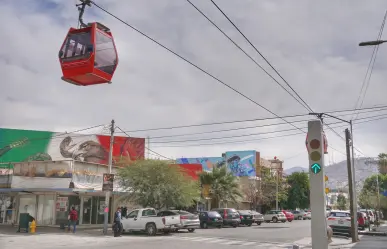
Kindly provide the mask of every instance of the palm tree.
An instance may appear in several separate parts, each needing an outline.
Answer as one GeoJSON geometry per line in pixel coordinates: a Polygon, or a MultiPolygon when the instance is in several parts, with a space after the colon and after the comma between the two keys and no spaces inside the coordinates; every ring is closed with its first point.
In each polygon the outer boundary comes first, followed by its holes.
{"type": "Polygon", "coordinates": [[[237,202],[238,198],[242,196],[239,187],[238,179],[231,172],[227,172],[226,167],[215,168],[215,166],[211,172],[202,172],[199,176],[202,186],[209,189],[209,197],[214,200],[220,206],[221,201],[228,201],[237,202]]]}

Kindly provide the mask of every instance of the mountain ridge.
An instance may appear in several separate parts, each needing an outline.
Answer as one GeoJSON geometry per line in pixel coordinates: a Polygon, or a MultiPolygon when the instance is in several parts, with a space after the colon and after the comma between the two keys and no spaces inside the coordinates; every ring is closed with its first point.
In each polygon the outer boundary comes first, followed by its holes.
{"type": "MultiPolygon", "coordinates": [[[[331,189],[346,188],[348,187],[348,182],[347,161],[345,160],[326,166],[324,170],[326,175],[328,176],[328,180],[325,186],[331,189]]],[[[364,157],[360,157],[355,159],[355,178],[357,189],[361,188],[365,179],[372,175],[377,173],[377,166],[370,164],[365,163],[370,159],[364,157]]],[[[308,168],[299,166],[297,166],[284,170],[285,175],[289,175],[295,172],[308,172],[308,168]]]]}

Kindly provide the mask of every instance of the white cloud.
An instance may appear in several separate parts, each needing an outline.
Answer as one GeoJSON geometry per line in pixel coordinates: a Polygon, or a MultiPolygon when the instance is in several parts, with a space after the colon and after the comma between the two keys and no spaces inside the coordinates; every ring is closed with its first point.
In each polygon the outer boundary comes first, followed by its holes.
{"type": "MultiPolygon", "coordinates": [[[[0,95],[0,126],[45,130],[73,130],[98,124],[107,123],[114,118],[119,126],[127,130],[265,117],[270,114],[234,93],[209,77],[94,7],[86,11],[85,21],[97,20],[111,28],[115,38],[120,60],[112,84],[89,87],[75,87],[60,80],[61,72],[57,56],[59,49],[70,26],[76,26],[78,12],[74,5],[76,1],[27,1],[18,5],[13,1],[1,1],[0,6],[0,31],[3,38],[0,44],[0,72],[2,76],[0,95]]],[[[384,12],[384,1],[374,1],[370,4],[364,1],[318,2],[300,1],[217,1],[224,10],[308,103],[317,111],[350,108],[354,107],[370,57],[371,48],[357,47],[359,41],[376,39],[384,12]]],[[[301,106],[262,72],[242,53],[185,1],[134,1],[105,0],[97,2],[110,11],[194,62],[279,115],[307,113],[301,106]]],[[[287,124],[279,126],[210,134],[151,140],[151,149],[169,157],[219,156],[226,150],[254,149],[260,151],[263,157],[277,157],[285,159],[285,167],[306,166],[307,158],[303,135],[292,136],[253,142],[190,147],[165,147],[152,142],[215,137],[255,133],[293,128],[287,124]]],[[[355,131],[356,146],[368,155],[373,156],[386,149],[385,130],[386,122],[379,121],[360,125],[355,131]]],[[[364,106],[386,103],[386,62],[387,48],[381,45],[364,106]]],[[[238,43],[267,69],[270,69],[215,8],[209,1],[193,1],[238,43]]],[[[130,133],[134,136],[156,136],[187,133],[273,123],[266,121],[160,131],[130,133]]],[[[328,130],[329,145],[345,153],[344,142],[328,130]]],[[[192,144],[204,144],[243,139],[237,138],[187,143],[192,144]]],[[[336,161],[344,159],[343,155],[330,149],[336,161]]],[[[306,127],[306,123],[298,123],[298,127],[306,127]]],[[[253,139],[261,136],[251,136],[244,139],[253,139]]],[[[338,130],[342,135],[343,127],[338,130]]]]}

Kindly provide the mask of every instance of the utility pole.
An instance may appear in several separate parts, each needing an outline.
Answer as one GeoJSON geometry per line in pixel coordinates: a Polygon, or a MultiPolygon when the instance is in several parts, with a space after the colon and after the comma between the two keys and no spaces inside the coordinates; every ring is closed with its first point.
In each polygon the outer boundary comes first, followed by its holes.
{"type": "Polygon", "coordinates": [[[278,210],[279,206],[278,208],[279,196],[279,192],[278,194],[279,190],[279,170],[277,167],[276,180],[276,210],[278,210]]]}
{"type": "Polygon", "coordinates": [[[321,120],[308,121],[308,131],[307,148],[309,155],[309,164],[310,186],[310,203],[312,212],[311,223],[312,247],[314,249],[327,249],[328,247],[327,229],[325,199],[325,185],[324,162],[324,145],[323,128],[321,120]]]}
{"type": "Polygon", "coordinates": [[[346,130],[345,128],[346,151],[347,157],[347,166],[349,185],[350,206],[351,222],[351,232],[352,242],[354,243],[358,241],[358,236],[357,217],[357,205],[354,187],[354,183],[353,181],[354,179],[352,169],[351,161],[350,144],[351,141],[350,132],[347,128],[346,130]]]}
{"type": "MultiPolygon", "coordinates": [[[[111,174],[112,172],[113,154],[114,136],[115,126],[115,122],[113,119],[111,122],[110,132],[111,132],[110,140],[108,168],[108,173],[111,174]]],[[[105,204],[104,217],[104,221],[103,234],[105,234],[106,236],[108,229],[108,220],[110,211],[109,208],[110,195],[111,195],[110,191],[106,191],[105,198],[105,204]]]]}
{"type": "MultiPolygon", "coordinates": [[[[378,214],[377,216],[379,222],[380,219],[379,215],[380,211],[380,194],[379,179],[379,173],[378,171],[376,176],[377,186],[377,198],[378,206],[377,211],[378,209],[378,214]]],[[[378,221],[378,225],[379,227],[379,223],[378,221]]]]}

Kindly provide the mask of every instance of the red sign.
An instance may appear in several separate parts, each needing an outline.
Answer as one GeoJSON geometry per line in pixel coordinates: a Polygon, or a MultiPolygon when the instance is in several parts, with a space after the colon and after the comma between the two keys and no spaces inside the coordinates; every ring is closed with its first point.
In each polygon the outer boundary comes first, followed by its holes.
{"type": "MultiPolygon", "coordinates": [[[[145,138],[124,137],[116,136],[114,137],[113,154],[113,164],[117,164],[121,161],[128,161],[126,162],[134,161],[140,159],[144,159],[145,143],[145,138]]],[[[100,163],[104,164],[108,164],[108,155],[110,144],[110,136],[97,135],[99,141],[101,146],[105,149],[106,154],[104,158],[100,163]]]]}
{"type": "Polygon", "coordinates": [[[200,164],[175,164],[175,165],[180,167],[183,171],[184,172],[185,172],[187,176],[189,176],[194,180],[198,180],[199,178],[198,173],[199,175],[202,171],[202,165],[200,164]]]}

